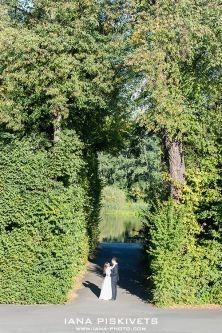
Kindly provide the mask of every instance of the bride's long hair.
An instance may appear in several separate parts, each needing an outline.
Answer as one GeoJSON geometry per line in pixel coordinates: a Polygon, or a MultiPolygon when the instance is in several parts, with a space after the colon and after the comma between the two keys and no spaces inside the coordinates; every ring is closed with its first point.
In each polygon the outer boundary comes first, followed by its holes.
{"type": "Polygon", "coordinates": [[[106,269],[110,266],[109,262],[106,262],[104,265],[103,269],[104,275],[106,273],[106,269]]]}

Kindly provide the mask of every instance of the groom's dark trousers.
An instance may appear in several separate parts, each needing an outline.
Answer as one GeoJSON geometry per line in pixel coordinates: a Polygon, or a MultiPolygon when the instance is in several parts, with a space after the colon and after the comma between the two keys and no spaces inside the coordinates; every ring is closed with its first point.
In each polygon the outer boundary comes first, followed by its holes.
{"type": "Polygon", "coordinates": [[[117,263],[112,269],[111,272],[111,277],[112,293],[112,299],[115,300],[116,300],[117,294],[117,284],[119,280],[118,265],[117,263]]]}

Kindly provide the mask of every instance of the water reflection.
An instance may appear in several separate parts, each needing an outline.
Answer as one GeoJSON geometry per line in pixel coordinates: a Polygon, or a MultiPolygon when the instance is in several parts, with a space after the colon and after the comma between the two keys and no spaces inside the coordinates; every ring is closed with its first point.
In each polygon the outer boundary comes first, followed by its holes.
{"type": "Polygon", "coordinates": [[[139,232],[142,226],[140,218],[134,215],[130,216],[125,216],[110,214],[103,214],[101,219],[100,228],[100,241],[111,242],[131,242],[129,241],[139,242],[140,238],[139,237],[139,232]]]}

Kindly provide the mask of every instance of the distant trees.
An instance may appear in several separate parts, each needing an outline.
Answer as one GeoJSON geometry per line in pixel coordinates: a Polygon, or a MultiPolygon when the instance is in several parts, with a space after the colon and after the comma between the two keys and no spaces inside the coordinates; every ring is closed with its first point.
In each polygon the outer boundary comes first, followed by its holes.
{"type": "Polygon", "coordinates": [[[103,153],[99,154],[100,169],[99,169],[102,180],[107,185],[113,185],[124,190],[128,198],[135,201],[139,200],[143,200],[150,204],[150,201],[154,200],[155,195],[157,198],[163,190],[164,184],[161,174],[162,170],[161,161],[162,160],[160,144],[157,138],[146,135],[140,128],[135,128],[127,142],[126,147],[121,149],[116,155],[112,156],[111,154],[103,153]]]}

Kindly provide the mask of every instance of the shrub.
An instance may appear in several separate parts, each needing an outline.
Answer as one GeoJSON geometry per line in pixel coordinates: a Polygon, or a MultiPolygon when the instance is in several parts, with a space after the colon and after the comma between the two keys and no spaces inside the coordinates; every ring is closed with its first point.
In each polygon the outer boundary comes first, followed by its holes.
{"type": "Polygon", "coordinates": [[[221,274],[221,261],[222,257],[221,244],[215,240],[204,241],[200,236],[203,232],[197,222],[191,208],[184,205],[172,203],[171,201],[166,204],[161,206],[153,213],[147,214],[147,221],[145,225],[147,250],[150,261],[150,278],[152,282],[153,290],[152,289],[153,301],[160,306],[166,306],[176,304],[193,304],[222,303],[221,292],[222,283],[221,274]]]}
{"type": "Polygon", "coordinates": [[[74,134],[68,133],[62,136],[61,141],[54,146],[47,149],[41,148],[40,143],[28,139],[16,140],[6,143],[1,143],[0,152],[0,226],[1,230],[0,241],[0,303],[60,303],[65,301],[68,290],[72,287],[73,276],[76,276],[85,263],[87,259],[89,249],[86,223],[87,217],[86,208],[89,202],[87,183],[83,170],[86,166],[82,156],[83,145],[74,134]]]}

